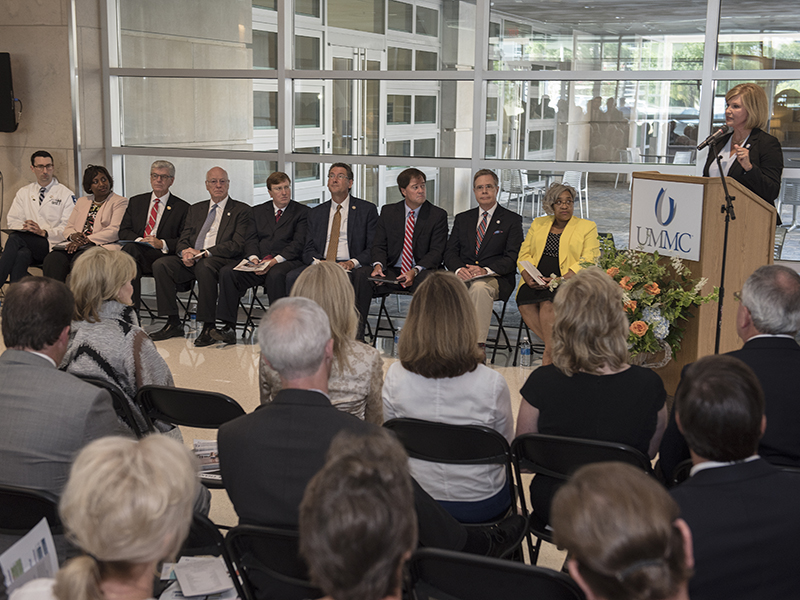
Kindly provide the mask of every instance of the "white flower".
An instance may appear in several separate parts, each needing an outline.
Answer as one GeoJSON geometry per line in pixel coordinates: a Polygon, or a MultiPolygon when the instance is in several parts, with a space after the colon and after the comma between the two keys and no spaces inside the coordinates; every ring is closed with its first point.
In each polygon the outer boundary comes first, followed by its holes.
{"type": "Polygon", "coordinates": [[[702,289],[706,284],[709,280],[705,277],[702,277],[694,287],[694,290],[693,290],[695,294],[699,294],[702,289]]]}
{"type": "Polygon", "coordinates": [[[673,269],[678,273],[682,272],[683,268],[684,268],[683,263],[681,258],[677,256],[672,256],[671,259],[670,258],[673,269]]]}

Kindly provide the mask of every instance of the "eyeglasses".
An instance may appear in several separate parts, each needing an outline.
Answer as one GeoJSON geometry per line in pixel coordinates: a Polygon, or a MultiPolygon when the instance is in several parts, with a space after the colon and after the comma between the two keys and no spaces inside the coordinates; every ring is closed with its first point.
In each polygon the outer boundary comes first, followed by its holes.
{"type": "Polygon", "coordinates": [[[568,207],[574,205],[574,200],[570,199],[571,200],[558,200],[554,201],[553,205],[568,207]]]}
{"type": "Polygon", "coordinates": [[[53,162],[49,164],[41,165],[33,165],[33,169],[38,170],[49,170],[54,168],[53,162]]]}
{"type": "Polygon", "coordinates": [[[487,191],[491,191],[498,187],[492,184],[486,184],[488,185],[484,185],[474,186],[476,187],[474,189],[478,192],[487,191]]]}
{"type": "Polygon", "coordinates": [[[229,179],[212,179],[210,180],[206,180],[206,183],[212,185],[217,185],[218,183],[222,185],[229,183],[229,179]]]}
{"type": "Polygon", "coordinates": [[[166,174],[161,174],[151,173],[150,176],[151,180],[156,181],[164,181],[169,180],[174,178],[173,176],[166,174]]]}
{"type": "Polygon", "coordinates": [[[349,177],[345,174],[339,174],[329,173],[328,175],[328,179],[337,179],[341,181],[342,180],[349,179],[349,177]]]}

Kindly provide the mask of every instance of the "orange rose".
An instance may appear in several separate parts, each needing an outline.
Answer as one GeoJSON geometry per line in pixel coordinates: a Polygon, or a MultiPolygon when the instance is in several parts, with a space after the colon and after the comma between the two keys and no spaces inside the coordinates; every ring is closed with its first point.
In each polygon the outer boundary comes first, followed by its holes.
{"type": "Polygon", "coordinates": [[[631,323],[629,328],[631,332],[632,332],[641,338],[646,333],[648,329],[648,325],[644,322],[640,320],[631,323]]]}
{"type": "Polygon", "coordinates": [[[619,269],[616,267],[611,267],[606,271],[609,276],[614,277],[619,274],[619,269]]]}
{"type": "Polygon", "coordinates": [[[633,284],[629,283],[630,281],[630,276],[626,276],[622,278],[620,282],[620,286],[629,291],[633,288],[633,284]]]}
{"type": "Polygon", "coordinates": [[[624,304],[624,308],[629,311],[632,312],[636,311],[637,306],[637,302],[634,300],[630,300],[624,304]]]}
{"type": "Polygon", "coordinates": [[[645,291],[654,296],[660,293],[660,289],[657,283],[653,282],[645,285],[644,288],[645,291]]]}

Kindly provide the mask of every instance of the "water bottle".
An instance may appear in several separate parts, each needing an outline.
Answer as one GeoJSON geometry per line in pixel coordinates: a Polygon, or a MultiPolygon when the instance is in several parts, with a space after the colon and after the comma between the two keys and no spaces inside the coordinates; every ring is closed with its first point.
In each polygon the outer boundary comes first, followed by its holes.
{"type": "Polygon", "coordinates": [[[196,311],[197,307],[196,302],[193,301],[189,306],[190,323],[189,327],[190,331],[197,331],[197,322],[196,311]]]}
{"type": "Polygon", "coordinates": [[[394,344],[392,354],[392,358],[398,358],[399,356],[398,350],[401,330],[399,326],[395,331],[394,338],[394,344]]]}
{"type": "Polygon", "coordinates": [[[531,346],[528,340],[527,336],[525,336],[520,344],[520,366],[523,368],[529,368],[531,365],[531,346]]]}

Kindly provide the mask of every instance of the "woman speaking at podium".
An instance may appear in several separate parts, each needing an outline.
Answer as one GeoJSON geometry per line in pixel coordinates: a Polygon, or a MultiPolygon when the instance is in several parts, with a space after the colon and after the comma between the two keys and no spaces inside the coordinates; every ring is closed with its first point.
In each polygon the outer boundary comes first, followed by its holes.
{"type": "Polygon", "coordinates": [[[774,205],[780,191],[783,166],[783,158],[780,144],[776,138],[761,129],[767,126],[769,118],[768,100],[762,88],[752,83],[742,83],[732,88],[726,95],[726,124],[732,128],[732,133],[722,136],[709,150],[704,170],[703,176],[719,177],[720,173],[716,160],[716,155],[721,155],[722,167],[726,175],[734,179],[766,201],[774,205]]]}

